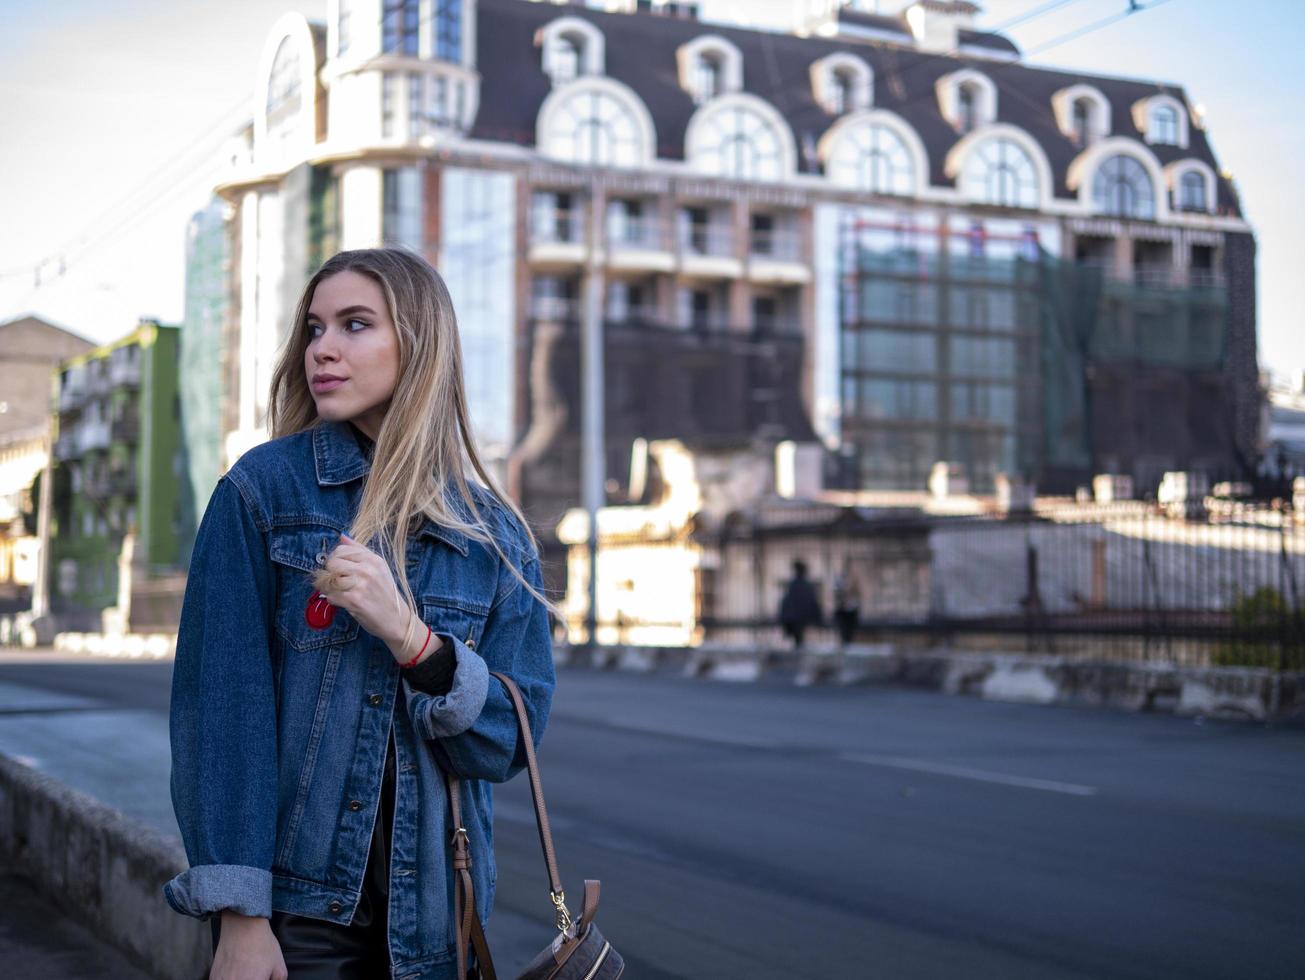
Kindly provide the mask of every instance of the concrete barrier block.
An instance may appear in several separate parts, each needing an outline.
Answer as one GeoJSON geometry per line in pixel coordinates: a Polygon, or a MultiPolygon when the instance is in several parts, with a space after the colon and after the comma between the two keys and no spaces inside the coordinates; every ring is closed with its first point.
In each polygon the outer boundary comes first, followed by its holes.
{"type": "Polygon", "coordinates": [[[656,648],[642,647],[627,647],[619,649],[616,659],[615,665],[619,670],[638,672],[650,672],[657,667],[659,653],[656,648]]]}
{"type": "Polygon", "coordinates": [[[7,864],[29,877],[43,894],[103,940],[123,951],[130,959],[156,977],[181,980],[206,976],[211,962],[211,934],[208,924],[172,911],[162,896],[162,884],[187,867],[180,842],[0,753],[0,853],[7,864]]]}
{"type": "Polygon", "coordinates": [[[1231,715],[1263,720],[1269,716],[1273,685],[1271,672],[1253,668],[1212,668],[1183,676],[1181,693],[1176,711],[1181,715],[1231,715]]]}
{"type": "Polygon", "coordinates": [[[987,700],[1022,703],[1051,704],[1061,697],[1060,685],[1053,675],[1053,671],[1044,665],[1023,663],[997,662],[980,684],[980,695],[987,700]]]}

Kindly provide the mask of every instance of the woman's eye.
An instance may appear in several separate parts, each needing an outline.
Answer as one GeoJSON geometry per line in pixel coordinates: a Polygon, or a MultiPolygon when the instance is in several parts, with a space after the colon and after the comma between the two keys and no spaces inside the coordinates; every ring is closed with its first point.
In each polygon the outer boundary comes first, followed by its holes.
{"type": "Polygon", "coordinates": [[[310,337],[317,337],[320,333],[322,328],[316,324],[309,324],[308,327],[310,337]]]}
{"type": "Polygon", "coordinates": [[[347,320],[347,326],[351,328],[357,327],[360,328],[365,328],[370,325],[363,321],[355,319],[347,320]]]}

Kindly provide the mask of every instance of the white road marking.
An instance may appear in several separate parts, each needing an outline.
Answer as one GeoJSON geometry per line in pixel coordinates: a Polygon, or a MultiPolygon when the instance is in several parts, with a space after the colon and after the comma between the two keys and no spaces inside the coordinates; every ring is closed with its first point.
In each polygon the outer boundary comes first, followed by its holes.
{"type": "Polygon", "coordinates": [[[851,762],[955,777],[1031,789],[1035,789],[1079,796],[1093,796],[1098,792],[1097,788],[1084,785],[1025,777],[905,757],[857,753],[843,753],[840,758],[851,762]]]}

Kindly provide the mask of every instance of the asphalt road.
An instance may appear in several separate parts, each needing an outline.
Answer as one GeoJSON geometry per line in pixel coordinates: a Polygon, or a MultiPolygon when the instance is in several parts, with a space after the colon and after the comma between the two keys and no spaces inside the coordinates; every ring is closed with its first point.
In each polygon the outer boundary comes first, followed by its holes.
{"type": "MultiPolygon", "coordinates": [[[[814,977],[939,978],[1263,978],[1300,976],[1298,915],[1305,906],[1305,731],[1078,709],[1005,705],[892,688],[798,689],[782,684],[736,685],[564,670],[540,760],[567,894],[578,898],[584,876],[603,880],[599,926],[626,957],[632,979],[814,977]]],[[[113,804],[157,813],[157,786],[166,794],[166,752],[159,772],[158,732],[165,747],[169,665],[110,662],[22,665],[0,659],[0,750],[27,757],[113,804]],[[137,789],[66,761],[90,738],[134,754],[137,789]]],[[[496,814],[499,879],[491,938],[507,976],[550,938],[551,909],[524,776],[498,791],[496,814]]]]}

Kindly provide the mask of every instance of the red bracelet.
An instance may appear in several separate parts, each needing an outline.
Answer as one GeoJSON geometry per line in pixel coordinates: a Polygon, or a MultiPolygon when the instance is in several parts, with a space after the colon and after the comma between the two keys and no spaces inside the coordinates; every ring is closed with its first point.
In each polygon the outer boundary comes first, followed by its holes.
{"type": "Polygon", "coordinates": [[[419,653],[409,662],[401,665],[404,669],[414,667],[421,658],[424,653],[432,634],[431,626],[428,626],[428,635],[419,653]]]}

